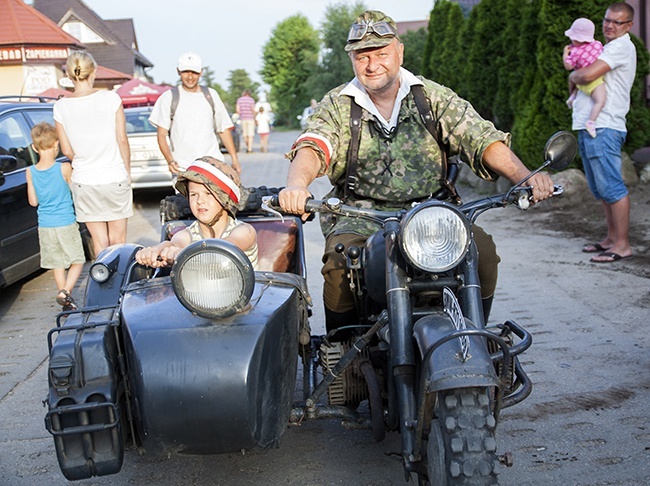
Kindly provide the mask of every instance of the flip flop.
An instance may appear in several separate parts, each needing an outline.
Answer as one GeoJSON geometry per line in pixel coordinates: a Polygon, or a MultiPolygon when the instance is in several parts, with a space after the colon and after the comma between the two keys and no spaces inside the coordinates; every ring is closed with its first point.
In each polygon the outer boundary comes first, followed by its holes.
{"type": "Polygon", "coordinates": [[[588,244],[583,247],[582,252],[587,253],[591,253],[604,252],[608,250],[610,248],[606,248],[604,247],[599,243],[590,243],[592,244],[588,244]]]}
{"type": "Polygon", "coordinates": [[[612,263],[623,259],[627,259],[632,257],[634,255],[622,256],[614,252],[610,252],[606,251],[601,253],[596,257],[591,258],[590,261],[594,263],[612,263]],[[612,259],[610,260],[594,260],[598,257],[607,257],[612,259]]]}

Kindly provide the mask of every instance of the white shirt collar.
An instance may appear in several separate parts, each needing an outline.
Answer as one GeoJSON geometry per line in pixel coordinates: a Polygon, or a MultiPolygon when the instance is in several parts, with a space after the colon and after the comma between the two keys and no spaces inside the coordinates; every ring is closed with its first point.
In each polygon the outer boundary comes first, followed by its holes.
{"type": "Polygon", "coordinates": [[[400,85],[391,116],[390,120],[387,120],[381,115],[357,77],[350,81],[340,93],[340,95],[352,96],[357,104],[374,115],[387,131],[392,130],[397,124],[402,100],[407,96],[413,85],[424,85],[424,83],[409,71],[400,67],[399,76],[399,81],[400,85]]]}

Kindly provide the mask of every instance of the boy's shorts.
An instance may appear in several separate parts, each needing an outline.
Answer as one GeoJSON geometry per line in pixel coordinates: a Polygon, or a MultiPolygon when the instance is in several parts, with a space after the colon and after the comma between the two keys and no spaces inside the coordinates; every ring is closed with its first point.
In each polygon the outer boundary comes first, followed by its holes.
{"type": "Polygon", "coordinates": [[[73,224],[61,227],[38,227],[40,250],[41,268],[48,269],[62,268],[67,269],[72,264],[84,264],[86,260],[78,224],[75,221],[73,224]]]}
{"type": "Polygon", "coordinates": [[[590,96],[595,88],[604,83],[604,76],[600,76],[593,81],[585,85],[577,85],[577,88],[584,92],[586,94],[590,96]]]}

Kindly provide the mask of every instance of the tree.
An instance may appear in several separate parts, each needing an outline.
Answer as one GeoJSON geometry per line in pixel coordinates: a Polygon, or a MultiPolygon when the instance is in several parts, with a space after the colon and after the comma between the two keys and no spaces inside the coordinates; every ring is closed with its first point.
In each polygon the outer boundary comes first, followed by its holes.
{"type": "Polygon", "coordinates": [[[271,88],[270,96],[275,102],[276,123],[288,125],[297,123],[296,117],[309,102],[310,97],[305,88],[305,82],[313,71],[313,66],[317,63],[319,50],[319,41],[318,34],[305,16],[298,14],[281,21],[274,29],[270,39],[263,48],[263,66],[260,73],[264,82],[268,84],[271,88]]]}
{"type": "MultiPolygon", "coordinates": [[[[534,3],[538,10],[532,14],[537,16],[535,42],[531,49],[535,54],[534,61],[528,68],[532,70],[529,77],[533,83],[527,93],[520,97],[522,104],[513,126],[513,148],[530,168],[539,165],[541,153],[547,138],[558,130],[572,130],[571,112],[566,106],[565,102],[568,96],[568,73],[562,65],[562,51],[564,46],[570,42],[564,33],[576,18],[583,17],[594,19],[597,26],[610,1],[575,0],[570,2],[558,0],[542,0],[534,3]]],[[[602,35],[597,28],[597,38],[603,41],[602,35]]]]}
{"type": "Polygon", "coordinates": [[[631,106],[627,118],[627,122],[628,134],[626,140],[626,148],[630,153],[637,149],[650,145],[650,112],[645,95],[646,86],[645,82],[646,78],[650,72],[650,54],[647,49],[639,38],[633,35],[632,39],[636,47],[637,53],[637,70],[634,84],[631,91],[631,106]]]}
{"type": "Polygon", "coordinates": [[[313,98],[320,99],[328,91],[352,79],[354,74],[348,53],[344,49],[346,44],[350,26],[359,15],[368,9],[363,2],[359,1],[349,6],[344,3],[339,3],[326,7],[325,18],[321,25],[321,38],[322,42],[321,61],[310,82],[313,93],[313,98]]]}
{"type": "Polygon", "coordinates": [[[417,75],[423,73],[423,68],[424,54],[428,33],[427,28],[423,27],[415,31],[409,31],[400,37],[401,40],[404,45],[404,58],[403,67],[408,70],[417,75]]]}
{"type": "Polygon", "coordinates": [[[498,63],[504,52],[503,40],[501,34],[506,28],[504,16],[506,0],[483,0],[471,11],[469,25],[473,30],[467,56],[467,69],[466,74],[468,82],[468,99],[482,116],[490,119],[494,119],[494,101],[498,84],[498,63]]]}
{"type": "Polygon", "coordinates": [[[425,45],[423,67],[423,76],[437,81],[443,78],[444,63],[443,54],[444,33],[448,25],[448,14],[452,4],[447,0],[437,1],[430,15],[428,27],[428,37],[425,45]]]}
{"type": "MultiPolygon", "coordinates": [[[[226,91],[222,88],[220,84],[214,81],[214,71],[208,66],[204,66],[201,79],[200,84],[213,88],[218,93],[219,97],[223,100],[226,95],[226,91]]],[[[177,84],[180,84],[180,77],[177,84]]]]}
{"type": "Polygon", "coordinates": [[[230,71],[228,78],[229,86],[224,102],[231,111],[234,111],[237,99],[241,96],[244,90],[248,89],[253,97],[255,97],[260,88],[260,84],[251,80],[245,69],[236,69],[230,71]]]}

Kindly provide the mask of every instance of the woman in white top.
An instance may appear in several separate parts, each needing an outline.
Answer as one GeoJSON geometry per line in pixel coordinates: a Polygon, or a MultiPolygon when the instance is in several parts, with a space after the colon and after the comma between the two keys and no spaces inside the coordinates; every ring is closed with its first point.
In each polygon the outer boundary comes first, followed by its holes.
{"type": "Polygon", "coordinates": [[[78,222],[85,222],[93,239],[95,254],[99,253],[108,246],[126,242],[127,218],[133,215],[130,179],[130,149],[126,132],[126,121],[120,97],[115,92],[95,89],[96,64],[91,55],[85,52],[75,52],[68,57],[66,65],[67,75],[74,83],[74,94],[58,101],[54,104],[54,118],[62,152],[72,161],[72,190],[78,222]]]}

